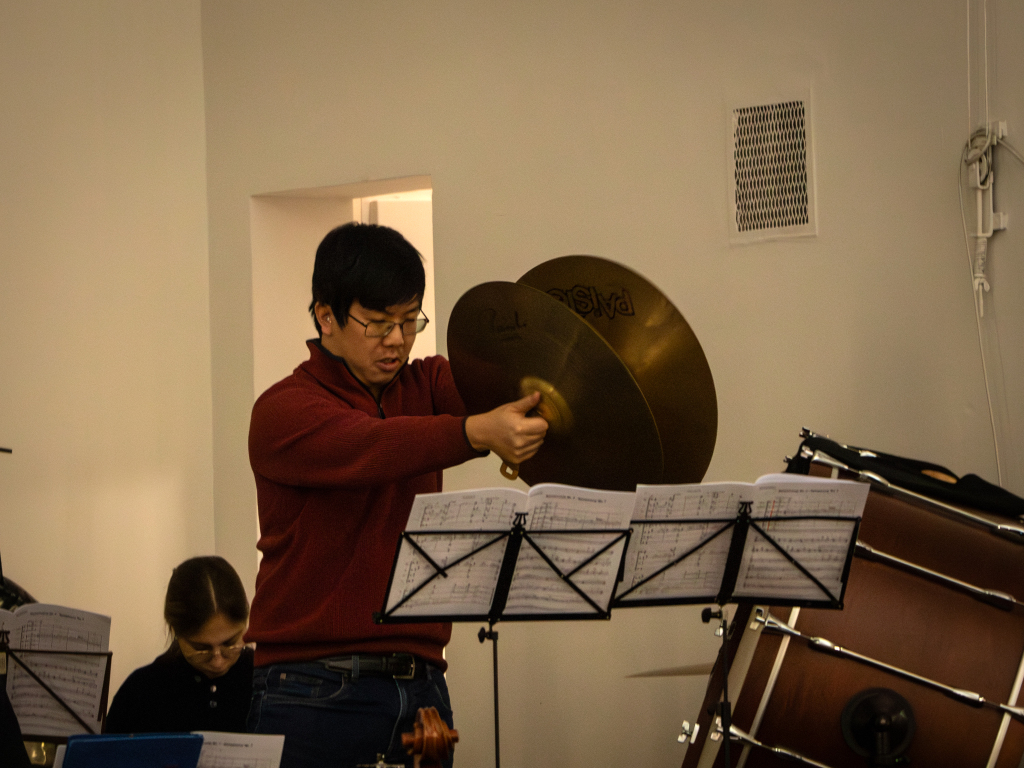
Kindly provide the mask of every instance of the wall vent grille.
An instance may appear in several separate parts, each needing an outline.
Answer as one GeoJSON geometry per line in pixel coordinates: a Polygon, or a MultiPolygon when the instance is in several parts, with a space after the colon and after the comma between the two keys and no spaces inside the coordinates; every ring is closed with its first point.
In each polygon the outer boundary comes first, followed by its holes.
{"type": "Polygon", "coordinates": [[[778,103],[735,109],[732,114],[734,197],[734,233],[743,239],[815,234],[812,176],[810,170],[811,153],[808,132],[809,122],[805,101],[793,100],[778,103]]]}

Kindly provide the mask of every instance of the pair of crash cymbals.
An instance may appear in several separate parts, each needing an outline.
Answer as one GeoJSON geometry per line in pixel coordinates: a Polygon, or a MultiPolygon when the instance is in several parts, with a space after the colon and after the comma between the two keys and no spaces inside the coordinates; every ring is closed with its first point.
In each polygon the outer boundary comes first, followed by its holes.
{"type": "Polygon", "coordinates": [[[517,470],[526,483],[554,482],[611,490],[633,490],[637,484],[700,482],[710,462],[717,434],[717,403],[712,375],[702,348],[689,325],[669,300],[645,278],[615,262],[595,256],[577,255],[555,258],[532,269],[516,282],[489,282],[472,288],[457,301],[449,321],[448,352],[455,382],[471,414],[487,411],[537,390],[542,396],[536,411],[550,423],[543,447],[517,470]]]}

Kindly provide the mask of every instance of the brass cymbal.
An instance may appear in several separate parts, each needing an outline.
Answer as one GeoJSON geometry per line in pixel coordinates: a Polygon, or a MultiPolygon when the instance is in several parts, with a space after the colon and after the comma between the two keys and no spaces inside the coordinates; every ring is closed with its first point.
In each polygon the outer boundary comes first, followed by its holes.
{"type": "Polygon", "coordinates": [[[480,413],[517,399],[536,389],[543,393],[538,410],[549,422],[549,432],[538,454],[520,466],[520,474],[526,483],[554,482],[611,490],[633,490],[637,483],[658,483],[664,470],[661,442],[654,416],[632,374],[607,342],[568,306],[531,287],[520,283],[493,282],[475,286],[459,299],[451,314],[448,330],[448,353],[454,379],[470,413],[480,413]]]}
{"type": "Polygon", "coordinates": [[[714,381],[701,345],[683,316],[660,291],[643,277],[622,265],[596,256],[572,255],[547,261],[528,271],[518,282],[545,292],[583,318],[608,343],[632,374],[653,413],[660,435],[664,459],[664,474],[655,482],[668,484],[700,482],[710,464],[716,440],[718,415],[714,381]]]}
{"type": "Polygon", "coordinates": [[[677,667],[652,670],[632,674],[625,677],[629,678],[658,677],[697,676],[711,675],[714,666],[713,662],[698,664],[677,667]]]}

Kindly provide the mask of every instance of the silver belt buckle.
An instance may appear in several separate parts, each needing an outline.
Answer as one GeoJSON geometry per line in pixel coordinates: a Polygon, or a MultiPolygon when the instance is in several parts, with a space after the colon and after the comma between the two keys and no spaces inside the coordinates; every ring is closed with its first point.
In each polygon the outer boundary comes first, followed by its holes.
{"type": "Polygon", "coordinates": [[[352,663],[351,659],[345,660],[330,658],[322,660],[322,663],[325,668],[330,671],[336,671],[350,673],[352,672],[352,663]]]}

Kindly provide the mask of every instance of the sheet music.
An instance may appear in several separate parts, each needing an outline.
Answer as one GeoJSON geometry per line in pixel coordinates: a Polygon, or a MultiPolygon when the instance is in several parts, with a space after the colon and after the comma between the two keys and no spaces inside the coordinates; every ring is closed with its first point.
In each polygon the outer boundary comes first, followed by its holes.
{"type": "Polygon", "coordinates": [[[760,477],[755,485],[753,517],[790,517],[812,514],[819,517],[860,517],[870,488],[867,483],[837,480],[802,475],[772,474],[760,477]]]}
{"type": "Polygon", "coordinates": [[[198,763],[196,768],[279,768],[284,744],[284,735],[225,733],[221,732],[199,731],[204,740],[198,763]]]}
{"type": "Polygon", "coordinates": [[[827,589],[827,593],[787,560],[774,546],[752,528],[749,533],[733,595],[738,598],[769,594],[777,599],[798,600],[816,600],[837,598],[842,592],[842,578],[855,521],[809,520],[780,520],[762,526],[769,535],[827,589]]]}
{"type": "Polygon", "coordinates": [[[528,516],[525,527],[530,531],[574,530],[579,529],[604,529],[627,530],[635,502],[635,493],[629,492],[596,490],[551,483],[534,485],[529,492],[528,516]]]}
{"type": "Polygon", "coordinates": [[[635,497],[635,508],[632,516],[634,520],[678,520],[735,519],[742,493],[751,487],[747,484],[729,483],[710,483],[705,484],[671,485],[638,485],[635,497]]]}
{"type": "MultiPolygon", "coordinates": [[[[638,486],[633,521],[634,530],[624,564],[624,579],[618,590],[624,602],[646,600],[713,600],[718,594],[726,567],[733,527],[722,530],[737,518],[741,502],[749,502],[751,518],[836,596],[841,594],[843,572],[857,518],[861,516],[869,489],[868,484],[789,474],[761,476],[756,483],[716,483],[667,486],[638,486]],[[850,519],[801,520],[801,516],[850,519]],[[667,568],[672,563],[692,551],[690,555],[667,568]]],[[[766,596],[796,600],[830,600],[826,594],[755,530],[750,527],[733,596],[751,598],[766,596]]]]}
{"type": "MultiPolygon", "coordinates": [[[[558,484],[539,484],[526,492],[512,488],[496,488],[417,495],[396,561],[386,604],[392,617],[487,615],[493,602],[508,538],[518,513],[526,516],[522,524],[564,573],[569,573],[614,538],[616,534],[540,535],[546,531],[627,531],[634,503],[634,493],[588,489],[558,484]],[[467,557],[471,553],[500,536],[501,540],[467,557]],[[441,577],[430,559],[445,571],[441,577]]],[[[526,613],[561,613],[571,605],[571,612],[595,613],[595,609],[559,578],[546,562],[524,542],[505,610],[526,613]]],[[[571,577],[602,608],[610,601],[624,540],[571,577]]]]}
{"type": "MultiPolygon", "coordinates": [[[[548,535],[541,533],[530,533],[531,537],[544,554],[579,588],[597,605],[604,609],[610,600],[625,542],[624,537],[607,550],[578,570],[575,570],[596,552],[614,540],[618,534],[570,534],[548,535]]],[[[595,609],[564,581],[558,575],[527,541],[523,541],[505,608],[505,614],[554,614],[593,613],[595,609]]]]}
{"type": "Polygon", "coordinates": [[[725,523],[676,524],[672,523],[635,526],[624,564],[624,578],[618,589],[620,594],[633,590],[626,599],[645,600],[665,598],[692,599],[714,596],[720,587],[727,559],[731,539],[725,523]],[[694,552],[674,565],[669,565],[690,551],[694,552]],[[700,543],[708,542],[705,546],[693,551],[700,543]]]}
{"type": "Polygon", "coordinates": [[[13,612],[0,611],[0,629],[10,630],[10,645],[12,649],[87,651],[107,652],[108,648],[111,618],[67,607],[37,603],[30,603],[21,606],[13,612]]]}
{"type": "Polygon", "coordinates": [[[842,591],[842,577],[855,525],[855,519],[860,517],[870,487],[866,483],[836,482],[823,478],[783,474],[760,477],[755,492],[755,502],[752,517],[768,535],[818,580],[829,592],[824,592],[753,528],[749,533],[734,592],[735,597],[752,597],[768,594],[780,599],[805,600],[837,599],[842,591]],[[831,518],[855,518],[846,520],[791,520],[802,515],[831,518]]]}
{"type": "MultiPolygon", "coordinates": [[[[395,605],[415,589],[426,583],[424,587],[393,611],[394,616],[416,616],[424,613],[440,615],[477,615],[486,614],[493,599],[495,586],[507,543],[506,536],[447,570],[448,577],[436,575],[436,568],[413,547],[403,540],[395,568],[387,605],[395,605]]],[[[497,538],[495,534],[453,534],[443,535],[412,534],[414,541],[440,566],[447,569],[450,564],[497,538]]]]}
{"type": "Polygon", "coordinates": [[[508,530],[512,525],[516,511],[524,511],[528,498],[526,492],[513,488],[489,488],[478,490],[419,494],[415,497],[406,527],[406,531],[433,530],[508,530]]]}
{"type": "Polygon", "coordinates": [[[528,492],[513,488],[492,488],[462,491],[420,494],[415,497],[406,527],[406,531],[445,530],[485,530],[508,531],[514,523],[516,513],[527,513],[526,530],[546,530],[588,528],[626,528],[633,510],[635,496],[632,492],[604,491],[551,483],[534,485],[528,492]]]}
{"type": "MultiPolygon", "coordinates": [[[[21,606],[14,612],[0,611],[0,629],[10,630],[10,645],[17,655],[96,731],[100,730],[103,685],[107,671],[107,657],[31,653],[31,650],[108,652],[111,618],[61,606],[34,603],[21,606]]],[[[52,736],[64,736],[84,732],[84,728],[15,662],[9,660],[7,684],[8,694],[24,734],[52,736]]]]}

